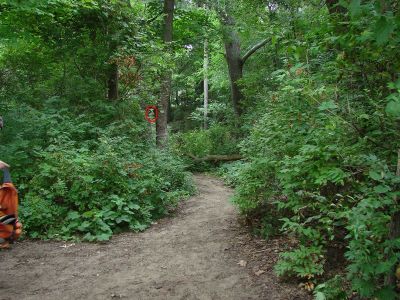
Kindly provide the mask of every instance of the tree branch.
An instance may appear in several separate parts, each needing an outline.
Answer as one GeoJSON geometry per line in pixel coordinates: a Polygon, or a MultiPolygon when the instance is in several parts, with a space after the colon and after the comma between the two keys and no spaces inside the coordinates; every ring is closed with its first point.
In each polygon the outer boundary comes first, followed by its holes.
{"type": "Polygon", "coordinates": [[[160,12],[156,15],[148,20],[145,21],[146,24],[150,24],[162,15],[165,13],[162,11],[160,12]]]}
{"type": "Polygon", "coordinates": [[[244,65],[248,58],[252,55],[258,50],[268,43],[271,40],[268,38],[258,43],[248,50],[246,54],[243,56],[242,60],[242,64],[244,65]]]}

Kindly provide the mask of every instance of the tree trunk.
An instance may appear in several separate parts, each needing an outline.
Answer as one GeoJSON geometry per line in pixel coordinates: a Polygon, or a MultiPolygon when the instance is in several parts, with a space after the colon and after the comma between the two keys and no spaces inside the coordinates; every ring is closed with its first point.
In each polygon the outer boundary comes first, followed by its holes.
{"type": "Polygon", "coordinates": [[[109,70],[108,81],[108,99],[112,101],[117,100],[119,96],[118,91],[118,66],[116,63],[112,63],[109,70]]]}
{"type": "Polygon", "coordinates": [[[228,14],[223,14],[220,16],[224,25],[224,42],[226,53],[226,59],[228,65],[231,89],[231,97],[234,110],[236,115],[239,116],[243,113],[243,108],[241,106],[241,102],[243,98],[243,95],[239,86],[239,81],[243,76],[243,67],[249,58],[260,49],[266,45],[270,39],[266,39],[261,41],[250,48],[242,57],[241,54],[240,40],[237,32],[234,27],[235,23],[234,19],[228,14]]]}
{"type": "Polygon", "coordinates": [[[209,57],[208,41],[209,40],[205,39],[204,44],[204,71],[203,69],[204,75],[204,129],[208,129],[208,110],[209,94],[208,77],[209,57]]]}
{"type": "Polygon", "coordinates": [[[224,35],[224,42],[226,53],[226,58],[228,66],[229,72],[230,81],[231,89],[231,98],[233,107],[236,114],[239,117],[242,113],[242,109],[240,105],[243,95],[240,89],[238,82],[243,76],[243,65],[241,57],[240,48],[240,42],[238,34],[234,28],[234,21],[232,17],[226,16],[225,22],[224,35]]]}
{"type": "Polygon", "coordinates": [[[199,162],[216,162],[214,163],[220,162],[235,161],[243,159],[243,158],[240,154],[222,155],[208,155],[204,157],[197,157],[194,155],[190,153],[185,155],[193,159],[194,161],[199,162]]]}
{"type": "Polygon", "coordinates": [[[329,12],[329,14],[343,14],[347,11],[346,10],[343,6],[339,5],[339,0],[326,0],[326,2],[325,2],[329,12]]]}
{"type": "MultiPolygon", "coordinates": [[[[157,121],[156,128],[156,143],[159,148],[164,148],[167,146],[168,138],[168,131],[167,127],[168,119],[168,109],[170,100],[172,85],[172,71],[165,71],[163,75],[162,74],[161,90],[159,102],[159,117],[157,121]]],[[[172,40],[173,26],[174,0],[164,0],[164,25],[163,40],[169,53],[171,51],[170,46],[172,40]]]]}

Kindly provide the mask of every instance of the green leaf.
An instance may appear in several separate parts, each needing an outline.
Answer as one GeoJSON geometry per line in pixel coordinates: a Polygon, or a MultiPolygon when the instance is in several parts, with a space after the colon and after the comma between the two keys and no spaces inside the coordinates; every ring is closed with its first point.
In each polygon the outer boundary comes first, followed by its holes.
{"type": "Polygon", "coordinates": [[[338,106],[332,101],[326,101],[321,103],[318,109],[321,111],[336,109],[338,106]]]}
{"type": "Polygon", "coordinates": [[[373,294],[375,289],[375,285],[372,283],[370,281],[359,278],[355,278],[352,283],[354,288],[359,291],[361,296],[370,298],[373,294]]]}
{"type": "Polygon", "coordinates": [[[96,239],[99,241],[108,241],[110,239],[111,235],[110,233],[101,233],[103,234],[96,235],[96,239]]]}
{"type": "Polygon", "coordinates": [[[375,192],[380,193],[385,193],[391,190],[390,187],[383,185],[379,185],[375,187],[374,190],[375,192]]]}
{"type": "Polygon", "coordinates": [[[387,42],[388,41],[390,36],[394,29],[394,27],[393,23],[389,21],[387,17],[383,16],[381,16],[378,20],[375,25],[375,38],[378,44],[381,45],[387,42]]]}
{"type": "Polygon", "coordinates": [[[380,290],[376,293],[376,297],[381,300],[393,300],[397,298],[397,294],[396,293],[393,289],[389,287],[386,287],[380,290]]]}
{"type": "Polygon", "coordinates": [[[116,221],[119,225],[119,223],[125,222],[129,223],[130,220],[128,216],[124,215],[122,216],[121,216],[117,218],[116,217],[116,221]]]}
{"type": "Polygon", "coordinates": [[[378,274],[382,274],[386,273],[392,269],[393,265],[390,261],[384,261],[386,262],[382,262],[378,263],[378,264],[376,268],[376,273],[378,274]]]}
{"type": "Polygon", "coordinates": [[[91,225],[90,222],[86,221],[84,221],[77,229],[80,231],[84,232],[89,228],[90,228],[91,225]]]}
{"type": "Polygon", "coordinates": [[[400,90],[400,78],[395,82],[390,82],[388,85],[389,88],[392,89],[396,89],[400,90]]]}
{"type": "Polygon", "coordinates": [[[315,300],[326,300],[325,294],[321,292],[316,292],[315,295],[315,300]]]}
{"type": "Polygon", "coordinates": [[[129,209],[138,210],[140,209],[140,206],[137,204],[133,203],[129,203],[128,205],[129,209]]]}
{"type": "Polygon", "coordinates": [[[377,173],[379,172],[374,171],[370,171],[369,173],[369,177],[375,180],[381,180],[382,178],[381,174],[377,173]]]}
{"type": "Polygon", "coordinates": [[[73,220],[78,219],[80,218],[80,214],[78,212],[74,211],[70,211],[67,216],[68,221],[69,220],[73,220]]]}
{"type": "Polygon", "coordinates": [[[135,224],[130,224],[129,228],[132,230],[137,231],[141,231],[145,230],[148,226],[148,225],[140,223],[141,222],[136,221],[135,224]]]}
{"type": "Polygon", "coordinates": [[[388,103],[385,110],[388,115],[394,117],[400,117],[400,102],[398,101],[392,101],[388,103]]]}
{"type": "Polygon", "coordinates": [[[348,8],[352,16],[357,16],[361,11],[361,0],[352,0],[349,5],[348,8]]]}

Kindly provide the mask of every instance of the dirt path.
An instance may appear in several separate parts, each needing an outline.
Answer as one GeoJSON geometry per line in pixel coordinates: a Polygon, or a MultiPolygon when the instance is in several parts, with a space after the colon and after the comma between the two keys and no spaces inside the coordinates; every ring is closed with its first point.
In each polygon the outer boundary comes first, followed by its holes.
{"type": "Polygon", "coordinates": [[[17,244],[12,251],[0,251],[0,299],[124,299],[304,299],[291,287],[282,287],[268,270],[259,276],[254,275],[250,265],[240,266],[237,262],[247,254],[240,253],[237,246],[248,238],[241,231],[237,223],[237,215],[232,205],[227,201],[232,192],[216,179],[198,174],[195,179],[200,193],[186,202],[175,217],[162,220],[143,233],[127,233],[116,236],[108,244],[89,244],[85,243],[73,245],[60,242],[47,242],[25,241],[17,244]]]}

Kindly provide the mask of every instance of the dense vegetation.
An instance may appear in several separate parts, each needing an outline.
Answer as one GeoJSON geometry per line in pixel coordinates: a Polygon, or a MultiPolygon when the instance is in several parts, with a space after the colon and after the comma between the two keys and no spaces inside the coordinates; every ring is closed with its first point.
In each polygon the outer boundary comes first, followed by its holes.
{"type": "Polygon", "coordinates": [[[13,165],[13,174],[23,196],[22,215],[27,233],[31,237],[83,237],[89,240],[107,240],[113,232],[126,229],[141,230],[193,190],[184,168],[186,164],[192,170],[208,170],[220,165],[219,172],[236,190],[233,200],[257,233],[267,239],[277,235],[287,235],[297,246],[281,255],[275,271],[284,278],[295,278],[305,283],[318,299],[395,299],[400,274],[400,203],[400,61],[398,57],[400,42],[400,7],[397,1],[384,0],[318,1],[285,0],[185,1],[128,1],[92,0],[4,1],[0,4],[2,40],[0,46],[0,101],[6,129],[0,134],[2,159],[13,165]],[[144,108],[155,103],[162,109],[156,132],[144,121],[144,108]]]}
{"type": "Polygon", "coordinates": [[[129,229],[137,231],[145,229],[153,220],[163,215],[181,199],[193,192],[193,187],[180,159],[156,148],[151,127],[145,120],[141,106],[155,103],[157,88],[147,81],[153,79],[142,78],[138,88],[138,60],[147,65],[147,71],[154,77],[158,70],[148,71],[156,66],[163,46],[157,38],[150,44],[151,32],[140,32],[140,7],[129,7],[123,3],[103,1],[27,1],[23,4],[9,2],[1,5],[1,28],[3,37],[0,56],[1,104],[5,127],[1,134],[0,150],[3,160],[12,164],[12,174],[22,196],[21,214],[26,234],[31,237],[52,238],[81,237],[86,240],[108,240],[113,232],[129,229]],[[115,62],[121,65],[119,99],[110,99],[110,82],[115,62]],[[119,44],[118,48],[113,49],[113,43],[119,44]],[[151,47],[155,53],[149,53],[151,47]]]}

